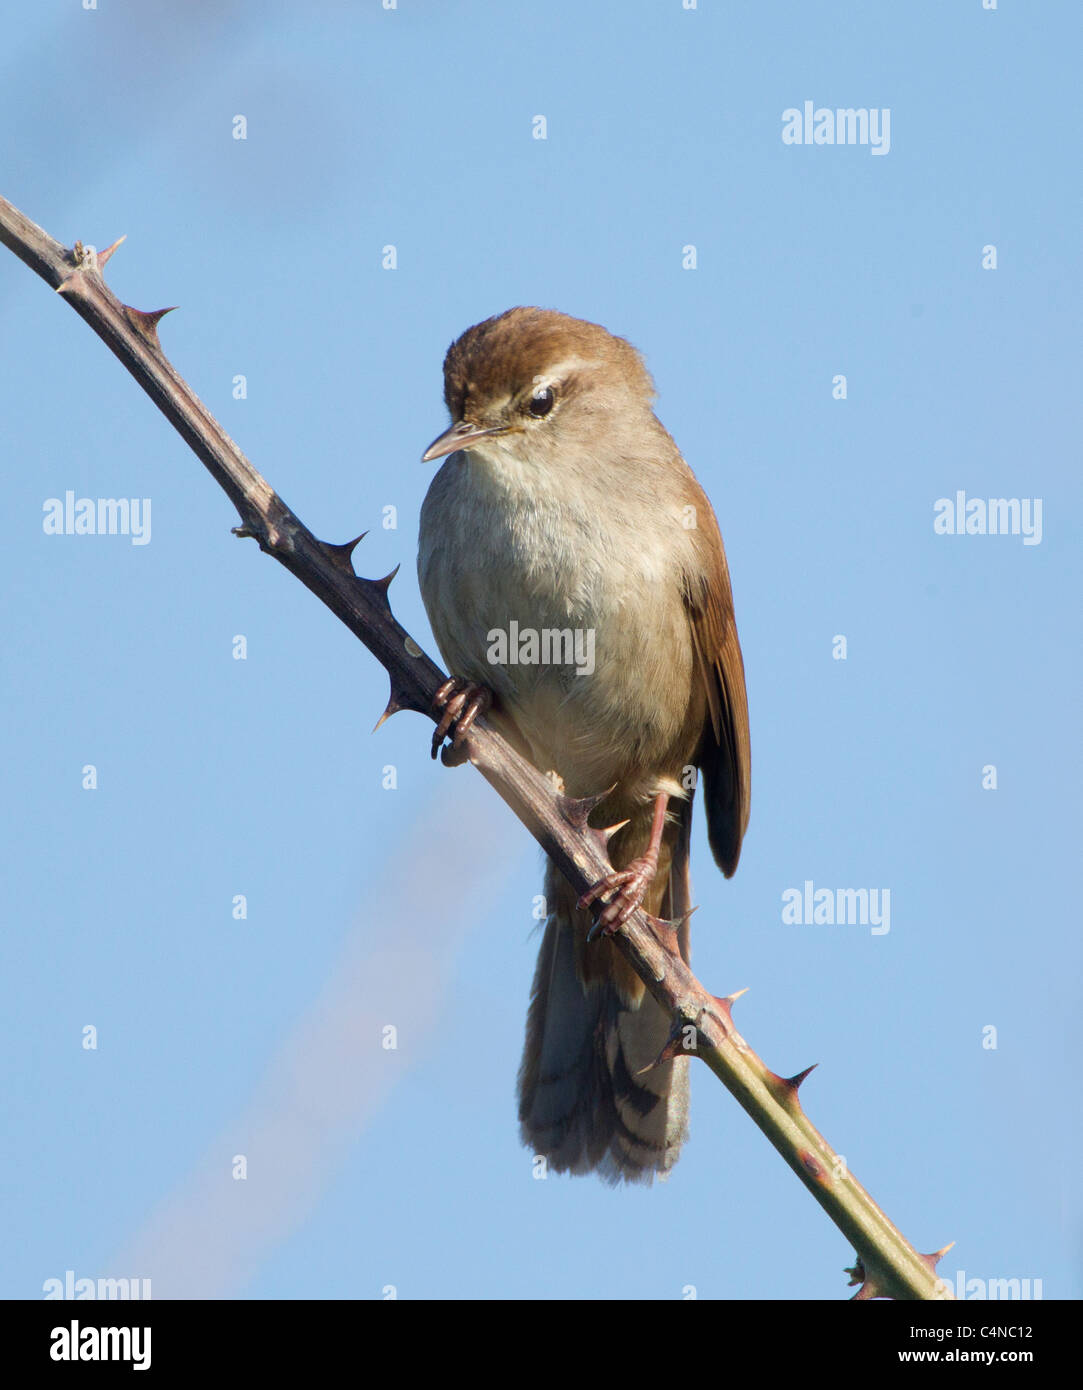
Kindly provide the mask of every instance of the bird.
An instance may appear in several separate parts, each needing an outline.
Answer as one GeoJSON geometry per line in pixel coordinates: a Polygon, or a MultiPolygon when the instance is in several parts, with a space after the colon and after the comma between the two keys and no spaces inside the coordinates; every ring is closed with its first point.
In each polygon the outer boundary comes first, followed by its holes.
{"type": "Polygon", "coordinates": [[[544,883],[546,918],[532,989],[517,1089],[522,1142],[554,1172],[595,1173],[608,1183],[646,1183],[669,1175],[688,1132],[688,1062],[684,1055],[655,1064],[669,1036],[670,1019],[616,948],[611,936],[637,907],[677,924],[679,950],[689,960],[689,854],[693,793],[701,790],[713,858],[727,878],[735,872],[750,815],[750,757],[746,685],[725,551],[712,505],[653,409],[655,386],[638,349],[600,325],[546,308],[518,306],[478,323],[452,342],[444,359],[444,397],[452,422],[424,451],[423,462],[443,459],[420,509],[418,582],[434,636],[451,675],[438,692],[433,757],[447,734],[444,762],[463,761],[462,740],[480,714],[568,797],[586,797],[611,788],[590,823],[625,823],[607,843],[613,871],[580,896],[548,860],[544,883]]]}

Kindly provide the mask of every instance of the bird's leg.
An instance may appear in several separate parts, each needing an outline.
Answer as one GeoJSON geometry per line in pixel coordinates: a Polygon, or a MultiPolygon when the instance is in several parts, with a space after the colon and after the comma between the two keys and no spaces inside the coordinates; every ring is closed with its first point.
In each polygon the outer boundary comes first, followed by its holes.
{"type": "Polygon", "coordinates": [[[660,791],[656,798],[650,840],[645,854],[632,860],[624,869],[614,871],[604,876],[579,898],[577,905],[581,910],[597,900],[604,900],[605,904],[594,923],[590,936],[611,934],[627,921],[643,901],[647,891],[657,872],[669,794],[660,791]]]}
{"type": "Polygon", "coordinates": [[[484,715],[491,707],[493,700],[492,692],[487,687],[462,677],[453,676],[439,687],[433,698],[433,708],[444,711],[432,738],[432,759],[436,758],[441,745],[450,732],[453,751],[457,749],[479,715],[484,715]]]}

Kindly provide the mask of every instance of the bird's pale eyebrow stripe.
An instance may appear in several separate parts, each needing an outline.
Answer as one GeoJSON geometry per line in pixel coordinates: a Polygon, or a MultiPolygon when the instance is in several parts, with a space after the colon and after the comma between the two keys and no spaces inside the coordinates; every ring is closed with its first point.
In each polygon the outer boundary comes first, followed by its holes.
{"type": "Polygon", "coordinates": [[[532,385],[552,385],[561,381],[574,372],[586,369],[592,369],[602,365],[596,360],[590,360],[577,357],[570,357],[555,364],[533,378],[532,385]]]}

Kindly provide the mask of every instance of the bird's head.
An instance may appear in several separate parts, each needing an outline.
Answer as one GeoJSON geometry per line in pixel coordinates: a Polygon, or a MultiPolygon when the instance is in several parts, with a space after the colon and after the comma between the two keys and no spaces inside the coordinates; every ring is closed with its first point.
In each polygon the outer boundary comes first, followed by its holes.
{"type": "Polygon", "coordinates": [[[450,346],[444,362],[445,398],[453,423],[424,451],[423,462],[465,449],[494,461],[503,458],[526,459],[558,467],[571,450],[613,443],[623,427],[640,425],[651,414],[654,386],[637,349],[601,326],[550,310],[520,306],[472,327],[450,346]]]}

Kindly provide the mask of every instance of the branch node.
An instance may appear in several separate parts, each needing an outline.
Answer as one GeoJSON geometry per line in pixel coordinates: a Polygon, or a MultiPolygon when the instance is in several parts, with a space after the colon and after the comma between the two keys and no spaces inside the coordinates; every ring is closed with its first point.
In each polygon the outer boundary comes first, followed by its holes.
{"type": "Polygon", "coordinates": [[[867,1273],[864,1264],[861,1259],[857,1258],[853,1267],[847,1268],[843,1271],[849,1275],[848,1286],[862,1285],[854,1296],[852,1301],[868,1301],[873,1299],[890,1297],[885,1290],[867,1273]]]}

